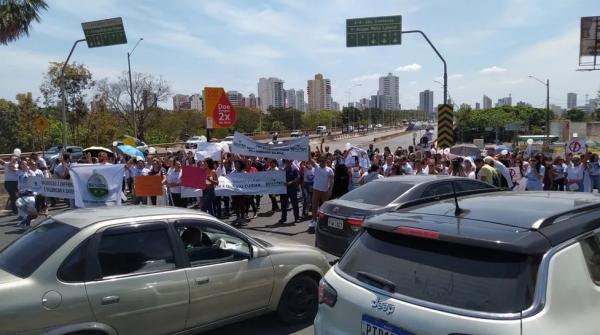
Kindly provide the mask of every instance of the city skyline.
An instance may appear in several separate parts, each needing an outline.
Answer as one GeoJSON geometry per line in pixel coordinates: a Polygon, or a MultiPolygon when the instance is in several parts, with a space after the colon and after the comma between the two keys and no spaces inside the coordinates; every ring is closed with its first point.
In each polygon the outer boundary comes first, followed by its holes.
{"type": "MultiPolygon", "coordinates": [[[[75,51],[71,61],[86,64],[96,79],[113,79],[127,69],[126,55],[141,36],[145,38],[131,58],[132,70],[162,76],[170,83],[173,93],[194,94],[209,86],[224,87],[226,91],[238,91],[244,95],[257,94],[256,81],[262,77],[280,77],[287,87],[306,90],[306,80],[316,73],[323,73],[331,80],[332,100],[346,106],[350,99],[345,92],[356,84],[363,84],[353,89],[353,97],[370,97],[377,88],[377,79],[390,73],[399,77],[399,103],[405,109],[417,109],[419,92],[428,89],[435,92],[435,106],[441,102],[442,88],[433,82],[441,80],[441,63],[421,37],[405,35],[400,46],[361,48],[345,48],[345,22],[347,18],[396,14],[403,15],[403,29],[419,29],[425,31],[448,62],[449,92],[455,102],[473,104],[485,94],[496,99],[512,93],[515,101],[527,101],[536,107],[545,107],[545,88],[526,76],[531,75],[550,80],[550,103],[567,108],[567,92],[578,94],[580,106],[584,104],[583,97],[595,98],[600,84],[596,72],[576,72],[580,16],[588,16],[594,0],[576,0],[568,2],[533,0],[508,0],[491,3],[424,1],[381,1],[367,2],[355,0],[325,2],[280,0],[249,4],[243,1],[197,2],[184,1],[162,6],[157,2],[124,3],[113,0],[82,2],[74,0],[56,0],[43,15],[41,23],[34,23],[29,36],[2,47],[0,74],[5,79],[0,85],[0,97],[14,101],[16,93],[31,91],[35,97],[40,97],[39,86],[50,61],[63,62],[74,40],[82,37],[80,22],[118,16],[123,18],[129,44],[95,49],[80,45],[75,51]],[[452,17],[452,24],[443,24],[448,17],[452,17]],[[561,22],[551,26],[546,22],[561,22]],[[318,3],[319,12],[313,11],[318,3]]],[[[173,105],[170,99],[159,103],[163,108],[173,105]]]]}

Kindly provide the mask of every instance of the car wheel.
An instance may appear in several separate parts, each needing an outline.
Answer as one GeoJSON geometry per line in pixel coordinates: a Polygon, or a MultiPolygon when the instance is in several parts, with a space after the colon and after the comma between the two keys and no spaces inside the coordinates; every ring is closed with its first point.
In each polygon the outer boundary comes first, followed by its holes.
{"type": "Polygon", "coordinates": [[[313,320],[316,315],[318,308],[318,285],[316,281],[307,275],[300,275],[293,278],[286,286],[282,294],[277,311],[279,318],[286,323],[299,323],[310,320],[313,320]]]}

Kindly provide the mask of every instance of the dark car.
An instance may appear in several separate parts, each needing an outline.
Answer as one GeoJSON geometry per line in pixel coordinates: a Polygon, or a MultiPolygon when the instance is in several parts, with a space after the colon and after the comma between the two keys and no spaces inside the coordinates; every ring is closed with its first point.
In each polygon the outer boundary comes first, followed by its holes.
{"type": "Polygon", "coordinates": [[[373,181],[362,186],[348,193],[337,199],[325,202],[320,208],[316,234],[316,246],[321,249],[336,256],[341,256],[357,233],[362,229],[362,225],[366,218],[412,205],[419,201],[433,201],[452,196],[453,192],[453,184],[456,193],[460,195],[487,192],[500,191],[500,189],[482,182],[462,177],[456,177],[428,175],[410,176],[406,175],[386,178],[373,181]]]}

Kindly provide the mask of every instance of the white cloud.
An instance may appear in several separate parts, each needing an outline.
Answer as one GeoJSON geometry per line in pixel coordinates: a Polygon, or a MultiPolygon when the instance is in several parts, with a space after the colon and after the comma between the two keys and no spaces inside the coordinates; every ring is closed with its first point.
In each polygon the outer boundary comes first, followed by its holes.
{"type": "Polygon", "coordinates": [[[354,82],[366,81],[371,80],[375,80],[382,76],[381,74],[377,73],[372,73],[374,74],[369,74],[356,77],[352,78],[351,81],[354,82]]]}
{"type": "Polygon", "coordinates": [[[481,69],[479,72],[481,74],[490,74],[506,72],[507,71],[505,68],[499,67],[494,65],[494,66],[486,68],[481,69]]]}
{"type": "Polygon", "coordinates": [[[414,72],[418,71],[422,69],[422,66],[419,64],[413,63],[414,64],[403,65],[405,66],[400,66],[394,70],[397,72],[414,72]]]}

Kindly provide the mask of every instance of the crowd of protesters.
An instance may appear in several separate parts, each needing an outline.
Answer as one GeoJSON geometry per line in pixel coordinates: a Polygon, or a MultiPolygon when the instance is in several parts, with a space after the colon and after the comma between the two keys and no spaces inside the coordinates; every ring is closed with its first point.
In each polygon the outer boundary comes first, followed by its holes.
{"type": "MultiPolygon", "coordinates": [[[[219,161],[208,158],[197,160],[192,151],[169,152],[165,155],[147,155],[146,158],[125,156],[116,152],[99,152],[93,157],[88,153],[77,163],[100,164],[125,164],[123,190],[133,204],[143,204],[162,205],[196,208],[222,219],[233,218],[232,224],[238,226],[245,225],[260,214],[262,195],[237,195],[229,197],[217,196],[215,192],[221,176],[281,170],[285,171],[286,193],[268,195],[271,207],[264,215],[273,215],[277,212],[281,213],[279,224],[288,224],[288,207],[292,208],[293,220],[289,224],[309,220],[309,231],[314,229],[318,216],[317,208],[327,200],[340,197],[364,184],[380,178],[405,175],[449,175],[475,179],[510,190],[591,192],[595,189],[600,191],[600,162],[597,154],[587,153],[581,156],[569,154],[565,156],[547,157],[540,153],[514,152],[502,151],[498,153],[491,147],[479,157],[464,157],[451,154],[447,149],[437,151],[426,146],[416,145],[392,149],[386,146],[381,150],[372,144],[365,150],[347,145],[346,150],[330,150],[323,141],[310,152],[310,158],[304,161],[281,160],[252,157],[244,157],[224,152],[219,161]],[[207,169],[206,187],[200,197],[186,198],[182,196],[182,166],[195,166],[207,169]],[[135,197],[135,176],[159,175],[165,191],[160,203],[157,197],[135,197]]],[[[50,166],[35,153],[27,157],[12,156],[9,161],[0,161],[0,165],[4,167],[4,185],[9,196],[10,208],[15,215],[20,215],[17,199],[32,192],[23,186],[25,177],[37,175],[46,178],[69,179],[70,154],[65,153],[60,156],[59,160],[50,166]]],[[[38,194],[35,199],[35,211],[45,214],[48,205],[53,206],[61,199],[47,199],[38,194]]],[[[421,143],[429,144],[431,139],[424,136],[421,143]]],[[[19,224],[27,226],[31,220],[24,220],[19,224]]]]}

